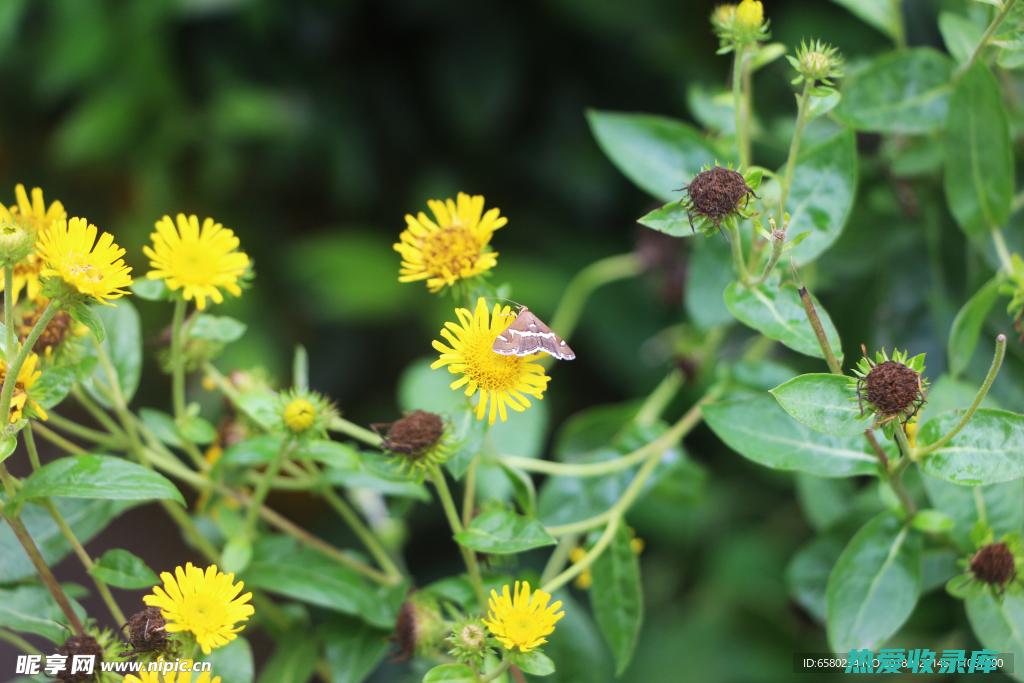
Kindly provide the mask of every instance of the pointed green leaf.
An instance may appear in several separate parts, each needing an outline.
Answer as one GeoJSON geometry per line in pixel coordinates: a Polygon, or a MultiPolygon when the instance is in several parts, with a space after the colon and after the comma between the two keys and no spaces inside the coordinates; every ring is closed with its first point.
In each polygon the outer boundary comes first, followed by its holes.
{"type": "Polygon", "coordinates": [[[157,499],[172,500],[185,505],[184,498],[172,482],[159,473],[121,458],[106,455],[88,454],[67,457],[48,463],[25,479],[17,495],[19,500],[50,497],[91,498],[114,500],[150,500],[157,499]]]}
{"type": "Polygon", "coordinates": [[[119,549],[111,549],[104,553],[95,563],[91,571],[92,575],[111,586],[127,589],[142,589],[151,587],[159,582],[157,575],[148,567],[145,561],[127,550],[119,549]]]}
{"type": "Polygon", "coordinates": [[[943,126],[948,111],[953,63],[947,56],[930,48],[914,48],[886,53],[846,79],[842,88],[842,100],[834,112],[838,118],[857,130],[887,133],[923,134],[937,131],[943,126]]]}
{"type": "MultiPolygon", "coordinates": [[[[17,631],[41,636],[56,644],[62,644],[70,634],[70,628],[62,612],[46,588],[38,585],[25,585],[13,588],[0,588],[0,626],[7,627],[17,631]]],[[[86,618],[84,610],[77,602],[72,600],[72,608],[82,621],[86,618]]]]}
{"type": "Polygon", "coordinates": [[[621,676],[631,661],[636,648],[643,619],[643,597],[638,557],[632,547],[632,536],[625,525],[620,523],[610,545],[591,567],[593,584],[590,596],[595,619],[616,660],[616,675],[621,676]]]}
{"type": "Polygon", "coordinates": [[[844,7],[860,19],[888,36],[896,42],[901,39],[903,32],[900,2],[892,0],[833,0],[833,2],[844,7]]]}
{"type": "Polygon", "coordinates": [[[815,538],[800,548],[792,558],[787,566],[785,576],[790,596],[810,614],[822,624],[826,622],[826,591],[829,574],[836,563],[843,549],[843,543],[832,535],[826,535],[815,538]]]}
{"type": "Polygon", "coordinates": [[[872,519],[855,534],[840,556],[829,577],[826,596],[828,639],[834,651],[847,652],[853,649],[876,649],[899,629],[911,614],[918,600],[921,586],[921,540],[893,514],[885,512],[872,519]]]}
{"type": "MultiPolygon", "coordinates": [[[[734,282],[727,287],[724,297],[727,307],[737,319],[750,327],[800,353],[817,358],[825,358],[800,299],[797,288],[789,282],[780,286],[772,280],[755,287],[750,287],[734,282]]],[[[842,362],[842,350],[839,337],[831,320],[824,308],[815,299],[815,305],[831,347],[837,358],[842,362]]]]}
{"type": "MultiPolygon", "coordinates": [[[[139,386],[143,353],[141,323],[139,315],[133,304],[129,301],[122,299],[112,306],[95,305],[90,309],[106,330],[106,334],[101,343],[113,366],[118,384],[125,401],[131,401],[139,386]]],[[[112,390],[108,374],[102,362],[97,364],[92,373],[83,383],[87,391],[104,406],[111,406],[112,390]]],[[[89,353],[96,355],[95,348],[90,348],[89,353]]],[[[89,345],[95,344],[94,339],[89,345]]]]}
{"type": "Polygon", "coordinates": [[[969,235],[987,234],[991,229],[1003,226],[1009,217],[1015,185],[1013,152],[1008,114],[1003,103],[1002,87],[987,66],[979,61],[959,79],[951,99],[945,125],[946,155],[944,185],[948,206],[961,228],[969,235]]]}
{"type": "Polygon", "coordinates": [[[548,534],[541,523],[533,518],[528,518],[503,509],[495,508],[486,511],[473,519],[469,526],[455,535],[455,539],[463,546],[479,552],[495,554],[512,554],[531,549],[556,544],[555,539],[548,534]]]}
{"type": "Polygon", "coordinates": [[[867,444],[863,437],[837,437],[816,432],[790,418],[768,394],[753,394],[733,398],[706,405],[702,411],[708,426],[731,448],[745,457],[764,466],[774,469],[803,472],[822,477],[843,477],[878,473],[877,458],[866,451],[867,444]]]}
{"type": "MultiPolygon", "coordinates": [[[[1016,592],[1009,592],[1000,600],[995,598],[987,591],[979,591],[964,600],[968,619],[977,638],[984,647],[1000,653],[1012,653],[1014,665],[1024,660],[1024,596],[1016,592]]],[[[1024,673],[1017,667],[1013,676],[1018,680],[1024,680],[1024,673]]]]}
{"type": "Polygon", "coordinates": [[[716,152],[695,129],[683,122],[665,117],[646,114],[611,112],[592,110],[586,114],[591,130],[601,148],[618,169],[639,187],[662,201],[681,198],[680,191],[703,166],[714,162],[718,156],[716,152]]]}
{"type": "Polygon", "coordinates": [[[675,237],[684,237],[691,236],[696,234],[686,209],[678,199],[670,202],[652,211],[637,220],[644,226],[675,237]]]}
{"type": "MultiPolygon", "coordinates": [[[[1009,481],[1024,477],[1024,416],[1006,411],[982,408],[976,412],[969,423],[946,444],[924,458],[923,467],[926,473],[953,483],[964,485],[990,484],[1009,481]]],[[[918,442],[922,447],[936,442],[959,422],[961,413],[954,411],[944,413],[928,421],[918,433],[918,442]]]]}
{"type": "Polygon", "coordinates": [[[862,414],[855,398],[855,389],[848,377],[834,374],[814,373],[799,376],[769,391],[786,412],[800,423],[822,433],[840,436],[852,436],[862,434],[871,426],[870,414],[862,414]]]}
{"type": "Polygon", "coordinates": [[[443,664],[430,669],[423,678],[423,683],[477,683],[479,679],[472,669],[467,666],[460,664],[443,664]]]}

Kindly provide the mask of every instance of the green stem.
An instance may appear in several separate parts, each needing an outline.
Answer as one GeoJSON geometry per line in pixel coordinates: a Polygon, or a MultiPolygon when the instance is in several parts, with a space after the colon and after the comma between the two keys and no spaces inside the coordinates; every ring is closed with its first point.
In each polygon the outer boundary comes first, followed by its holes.
{"type": "Polygon", "coordinates": [[[570,556],[572,551],[576,546],[579,541],[579,537],[574,534],[567,534],[561,537],[557,546],[550,556],[541,575],[540,580],[541,585],[545,584],[562,571],[570,556]]]}
{"type": "Polygon", "coordinates": [[[126,434],[108,414],[79,386],[75,386],[72,390],[71,394],[88,413],[92,416],[94,420],[111,434],[126,438],[126,434]]]}
{"type": "Polygon", "coordinates": [[[80,455],[89,453],[88,451],[41,424],[37,424],[35,428],[43,438],[69,454],[80,455]]]}
{"type": "Polygon", "coordinates": [[[1002,270],[1008,274],[1012,272],[1012,260],[1011,255],[1003,234],[1000,228],[994,227],[992,230],[992,237],[995,248],[1002,270]]]}
{"type": "Polygon", "coordinates": [[[666,376],[651,393],[641,406],[634,418],[634,423],[640,426],[651,426],[659,419],[666,408],[676,395],[682,386],[684,381],[683,373],[677,369],[670,371],[666,376]]]}
{"type": "MultiPolygon", "coordinates": [[[[452,531],[456,534],[462,532],[464,528],[443,472],[440,467],[434,467],[431,473],[431,478],[438,493],[439,498],[452,531]]],[[[480,568],[474,552],[457,542],[461,554],[467,569],[471,583],[480,605],[481,609],[487,604],[480,568]]]]}
{"type": "Polygon", "coordinates": [[[730,219],[729,224],[726,228],[730,245],[733,264],[738,279],[745,283],[749,281],[749,274],[743,254],[743,246],[739,229],[735,222],[730,219]]]}
{"type": "Polygon", "coordinates": [[[462,511],[462,522],[464,527],[469,525],[472,521],[475,504],[477,471],[480,457],[478,452],[472,459],[467,469],[465,478],[462,511]]]}
{"type": "Polygon", "coordinates": [[[756,287],[765,282],[774,270],[780,259],[783,253],[785,244],[785,232],[777,233],[773,230],[772,239],[772,250],[768,261],[765,265],[761,275],[749,284],[750,287],[756,287]]]}
{"type": "Polygon", "coordinates": [[[97,444],[109,445],[116,448],[124,446],[124,439],[113,435],[81,425],[52,411],[49,411],[48,418],[48,422],[53,425],[70,434],[97,444]]]}
{"type": "Polygon", "coordinates": [[[899,444],[902,455],[900,462],[893,468],[893,472],[888,477],[889,483],[907,514],[908,519],[916,513],[917,508],[902,479],[904,472],[914,458],[914,452],[902,427],[898,425],[894,431],[896,439],[899,444]]]}
{"type": "Polygon", "coordinates": [[[750,149],[749,132],[747,128],[745,101],[743,94],[744,75],[743,76],[746,45],[740,44],[735,47],[732,77],[732,90],[735,115],[736,138],[738,158],[740,168],[745,168],[749,165],[751,156],[750,149]]]}
{"type": "Polygon", "coordinates": [[[170,358],[172,374],[172,395],[174,414],[175,419],[180,422],[186,417],[185,376],[185,360],[182,349],[183,345],[182,334],[187,304],[183,296],[175,301],[172,320],[170,358]]]}
{"type": "Polygon", "coordinates": [[[27,654],[34,655],[42,655],[42,652],[36,648],[30,643],[19,635],[4,628],[0,628],[0,640],[5,641],[27,654]]]}
{"type": "Polygon", "coordinates": [[[642,265],[634,253],[628,253],[601,259],[587,266],[578,272],[567,285],[557,308],[551,320],[551,328],[564,338],[569,338],[575,329],[587,300],[596,289],[612,282],[636,276],[642,272],[642,265]]]}
{"type": "Polygon", "coordinates": [[[13,303],[13,266],[4,267],[4,313],[5,335],[5,360],[10,361],[16,351],[16,346],[17,342],[14,328],[13,315],[14,304],[13,303]]]}
{"type": "Polygon", "coordinates": [[[10,410],[10,406],[17,380],[18,374],[36,342],[48,324],[60,309],[57,300],[51,300],[46,307],[27,337],[18,352],[13,363],[10,363],[6,369],[2,389],[0,393],[0,414],[6,423],[10,410]]]}
{"type": "MultiPolygon", "coordinates": [[[[579,561],[574,563],[559,574],[544,584],[542,589],[550,594],[573,580],[591,566],[609,546],[622,519],[622,512],[611,515],[607,525],[598,540],[579,561]]],[[[656,459],[651,461],[656,464],[656,459]]]]}
{"type": "Polygon", "coordinates": [[[982,52],[996,31],[1008,15],[1017,0],[1006,0],[993,20],[982,35],[974,49],[969,59],[957,72],[958,76],[971,69],[980,57],[982,52]]]}
{"type": "Polygon", "coordinates": [[[294,443],[290,440],[285,440],[281,445],[275,457],[266,467],[250,499],[244,527],[244,534],[251,539],[255,538],[256,524],[259,516],[259,512],[270,491],[272,483],[280,471],[283,464],[287,459],[294,443]]]}
{"type": "Polygon", "coordinates": [[[382,438],[371,430],[362,427],[341,417],[335,417],[328,426],[330,430],[345,434],[368,445],[376,447],[380,447],[382,443],[382,438]]]}
{"type": "Polygon", "coordinates": [[[510,668],[512,661],[507,658],[502,660],[498,666],[492,671],[484,676],[478,678],[479,683],[488,683],[495,680],[506,672],[510,668]]]}
{"type": "Polygon", "coordinates": [[[972,403],[955,427],[949,432],[937,441],[923,448],[918,449],[916,457],[920,459],[943,447],[961,431],[971,419],[978,408],[987,395],[999,372],[1006,353],[1006,338],[1005,334],[999,334],[996,339],[995,351],[989,370],[972,403]]]}
{"type": "Polygon", "coordinates": [[[798,99],[798,109],[793,136],[791,140],[783,177],[780,186],[780,194],[777,218],[778,225],[785,227],[785,208],[791,189],[792,181],[803,132],[807,121],[807,114],[810,97],[811,81],[805,80],[803,89],[798,99]]]}

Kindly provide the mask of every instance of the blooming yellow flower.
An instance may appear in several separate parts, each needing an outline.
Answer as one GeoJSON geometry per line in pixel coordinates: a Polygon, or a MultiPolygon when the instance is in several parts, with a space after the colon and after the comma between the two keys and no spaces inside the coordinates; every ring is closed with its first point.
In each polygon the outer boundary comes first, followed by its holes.
{"type": "MultiPolygon", "coordinates": [[[[44,420],[48,417],[46,412],[36,401],[31,398],[30,393],[32,388],[41,375],[41,371],[37,370],[39,356],[34,353],[30,353],[19,370],[11,400],[9,422],[14,423],[22,418],[27,408],[31,416],[44,420]]],[[[7,363],[0,358],[0,385],[6,379],[7,363]]]]}
{"type": "Polygon", "coordinates": [[[421,211],[417,216],[406,215],[406,227],[393,247],[402,257],[399,282],[412,282],[425,280],[429,291],[436,292],[460,280],[481,274],[495,266],[498,254],[488,248],[494,232],[507,223],[507,218],[501,216],[498,208],[492,208],[483,214],[484,196],[459,193],[456,200],[428,200],[428,205],[434,215],[434,221],[421,211]]]}
{"type": "Polygon", "coordinates": [[[238,282],[250,267],[249,256],[238,250],[239,241],[234,232],[209,218],[205,219],[200,229],[198,216],[177,214],[177,227],[169,216],[165,216],[155,224],[156,230],[151,236],[153,247],[146,246],[142,249],[154,268],[146,274],[148,279],[163,279],[171,291],[182,289],[185,300],[195,300],[199,310],[205,309],[208,298],[219,304],[223,301],[222,288],[237,297],[242,293],[238,282]]]}
{"type": "MultiPolygon", "coordinates": [[[[16,203],[9,211],[5,208],[0,209],[0,223],[8,221],[16,222],[31,233],[34,242],[57,221],[67,218],[65,209],[61,201],[53,201],[48,207],[44,199],[43,191],[39,188],[32,188],[30,197],[23,185],[19,183],[15,189],[16,203]]],[[[36,300],[39,296],[41,287],[40,277],[43,264],[38,254],[32,251],[13,268],[13,299],[16,303],[24,290],[29,299],[36,300]]],[[[0,292],[4,287],[4,283],[0,281],[0,292]]]]}
{"type": "Polygon", "coordinates": [[[459,323],[448,321],[439,334],[449,343],[433,340],[433,348],[440,353],[439,359],[430,366],[434,369],[447,366],[450,373],[462,376],[449,385],[454,391],[464,387],[465,396],[471,397],[479,391],[475,417],[481,421],[486,414],[489,423],[494,424],[498,416],[503,421],[507,421],[507,407],[520,413],[531,405],[528,395],[541,400],[549,379],[542,365],[535,362],[540,353],[525,357],[500,355],[491,350],[495,340],[516,318],[509,306],[495,305],[489,313],[485,299],[480,297],[473,312],[463,308],[454,309],[459,323]]]}
{"type": "Polygon", "coordinates": [[[504,585],[500,596],[492,589],[488,605],[489,611],[484,623],[505,649],[510,650],[517,648],[522,652],[528,652],[547,642],[545,637],[554,632],[555,625],[564,615],[564,611],[559,611],[562,605],[561,601],[557,601],[549,606],[551,595],[541,589],[531,592],[529,582],[515,581],[514,595],[510,595],[510,585],[504,585]]]}
{"type": "MultiPolygon", "coordinates": [[[[191,671],[167,672],[156,672],[142,671],[137,674],[129,674],[123,679],[123,683],[221,683],[221,676],[213,676],[210,672],[200,672],[196,674],[191,671]]],[[[183,664],[187,662],[190,668],[192,664],[191,660],[180,660],[183,664]]]]}
{"type": "Polygon", "coordinates": [[[742,0],[736,8],[735,13],[735,17],[738,24],[743,28],[752,29],[760,27],[764,20],[763,3],[759,0],[742,0]]]}
{"type": "Polygon", "coordinates": [[[152,594],[143,597],[144,604],[161,608],[161,613],[167,621],[166,628],[168,633],[189,632],[194,636],[203,653],[207,654],[235,639],[244,626],[235,624],[246,621],[255,611],[250,604],[252,593],[239,594],[244,586],[243,582],[234,583],[234,573],[224,574],[214,564],[203,570],[187,562],[185,567],[176,567],[174,576],[168,572],[161,573],[162,586],[154,586],[152,594]]]}
{"type": "Polygon", "coordinates": [[[80,293],[105,304],[128,293],[125,289],[132,284],[131,269],[123,260],[124,249],[117,245],[110,234],[105,232],[97,238],[98,229],[83,218],[72,218],[68,220],[60,219],[41,235],[37,250],[43,261],[43,267],[40,274],[44,277],[57,277],[80,293]]]}

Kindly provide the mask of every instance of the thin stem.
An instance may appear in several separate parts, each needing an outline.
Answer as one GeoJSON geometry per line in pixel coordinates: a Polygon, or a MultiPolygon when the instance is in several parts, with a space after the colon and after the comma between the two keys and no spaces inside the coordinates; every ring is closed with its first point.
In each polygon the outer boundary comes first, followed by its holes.
{"type": "Polygon", "coordinates": [[[790,193],[794,171],[804,129],[807,122],[807,114],[810,97],[811,81],[805,80],[803,89],[798,99],[798,108],[794,131],[791,140],[783,177],[780,186],[780,194],[777,219],[779,225],[784,226],[785,207],[790,193]]]}
{"type": "Polygon", "coordinates": [[[464,527],[469,525],[472,521],[475,504],[477,471],[480,457],[478,452],[472,459],[467,469],[465,478],[462,511],[462,523],[464,527]]]}
{"type": "Polygon", "coordinates": [[[260,510],[271,488],[272,483],[280,471],[283,464],[287,459],[293,445],[292,440],[284,440],[273,459],[266,467],[250,499],[244,527],[244,533],[250,540],[254,537],[260,510]]]}
{"type": "MultiPolygon", "coordinates": [[[[440,467],[435,467],[430,475],[437,491],[440,502],[453,532],[458,535],[464,528],[460,518],[443,472],[440,467]]],[[[456,541],[463,558],[473,587],[481,608],[487,603],[479,565],[474,552],[456,541]]]]}
{"type": "Polygon", "coordinates": [[[382,443],[382,438],[374,432],[341,417],[335,417],[328,426],[330,430],[345,434],[359,441],[378,448],[382,443]]]}
{"type": "Polygon", "coordinates": [[[545,567],[541,575],[540,581],[541,585],[545,584],[562,571],[572,552],[579,540],[578,536],[574,534],[563,535],[555,549],[551,554],[545,567]]]}
{"type": "Polygon", "coordinates": [[[218,562],[220,555],[215,546],[204,536],[186,510],[172,502],[164,500],[160,501],[165,511],[180,529],[185,537],[204,557],[208,562],[218,562]]]}
{"type": "Polygon", "coordinates": [[[833,351],[811,296],[806,287],[801,284],[799,288],[799,295],[809,321],[817,339],[831,373],[839,375],[843,374],[842,368],[833,351]]]}
{"type": "Polygon", "coordinates": [[[507,671],[511,665],[511,660],[505,657],[494,670],[484,676],[478,678],[479,683],[488,683],[495,680],[507,671]]]}
{"type": "Polygon", "coordinates": [[[39,337],[59,310],[58,300],[51,300],[47,305],[16,355],[13,363],[9,363],[6,369],[3,385],[0,391],[0,417],[9,415],[10,407],[19,372],[39,337]]]}
{"type": "Polygon", "coordinates": [[[1004,236],[1002,232],[997,226],[992,229],[992,237],[995,248],[1002,270],[1008,274],[1012,272],[1012,259],[1004,236]]]}
{"type": "Polygon", "coordinates": [[[89,451],[74,443],[42,424],[36,424],[35,428],[39,435],[65,452],[76,455],[87,454],[89,451]]]}
{"type": "Polygon", "coordinates": [[[642,265],[634,253],[627,253],[601,259],[587,266],[578,272],[567,285],[557,308],[551,320],[551,327],[564,338],[569,338],[575,329],[587,300],[593,292],[602,286],[618,280],[634,277],[642,272],[642,265]]]}
{"type": "Polygon", "coordinates": [[[995,351],[989,370],[972,403],[955,427],[937,441],[923,448],[918,449],[916,455],[919,460],[943,447],[961,431],[971,419],[978,408],[987,395],[999,372],[1006,353],[1006,338],[1005,334],[999,334],[996,339],[995,351]]]}
{"type": "Polygon", "coordinates": [[[736,138],[739,166],[746,169],[750,162],[750,151],[749,132],[747,128],[745,101],[743,94],[744,79],[743,74],[746,45],[740,44],[735,47],[732,77],[732,90],[735,118],[736,138]]]}
{"type": "Polygon", "coordinates": [[[864,435],[878,458],[883,471],[884,472],[888,472],[889,468],[889,459],[883,448],[882,448],[874,434],[873,429],[869,428],[864,431],[864,435]]]}
{"type": "Polygon", "coordinates": [[[738,227],[730,221],[731,224],[726,228],[731,249],[732,260],[738,279],[745,283],[749,280],[749,275],[743,254],[743,248],[740,231],[738,227]]]}
{"type": "Polygon", "coordinates": [[[958,69],[957,75],[962,74],[971,69],[980,57],[982,52],[990,40],[1009,13],[1016,1],[1017,0],[1005,0],[998,13],[982,35],[974,49],[968,61],[958,69]]]}
{"type": "Polygon", "coordinates": [[[640,426],[650,426],[656,422],[682,386],[684,381],[683,373],[679,369],[674,369],[666,375],[651,393],[641,406],[634,418],[634,423],[640,426]]]}
{"type": "Polygon", "coordinates": [[[772,250],[770,254],[768,262],[766,263],[760,276],[749,284],[750,287],[756,287],[765,282],[774,270],[784,251],[785,241],[785,231],[777,235],[773,230],[772,241],[772,250]]]}
{"type": "Polygon", "coordinates": [[[97,444],[119,446],[123,445],[124,438],[87,427],[64,417],[49,410],[48,420],[51,424],[70,434],[97,444]]]}
{"type": "Polygon", "coordinates": [[[172,320],[170,356],[170,361],[172,372],[172,397],[175,420],[180,421],[184,419],[186,415],[185,377],[185,360],[182,349],[183,344],[182,335],[187,303],[182,296],[175,301],[172,320]]]}
{"type": "Polygon", "coordinates": [[[0,640],[5,641],[26,653],[32,655],[42,655],[41,651],[19,635],[4,628],[0,628],[0,640]]]}
{"type": "Polygon", "coordinates": [[[622,514],[615,514],[611,518],[598,540],[579,561],[574,563],[542,586],[545,592],[551,593],[565,585],[581,574],[593,564],[610,544],[622,519],[622,514]]]}
{"type": "Polygon", "coordinates": [[[906,41],[906,33],[902,10],[902,0],[890,0],[894,7],[893,14],[896,20],[894,27],[894,40],[895,46],[899,49],[905,48],[907,44],[906,41]]]}
{"type": "Polygon", "coordinates": [[[902,427],[897,426],[894,432],[902,454],[902,459],[893,469],[888,478],[889,483],[907,514],[908,518],[912,517],[917,511],[916,505],[905,486],[902,478],[903,473],[914,458],[914,452],[902,427]]]}
{"type": "Polygon", "coordinates": [[[99,424],[111,434],[121,437],[126,437],[125,433],[107,413],[104,409],[100,406],[84,391],[79,386],[75,386],[72,390],[72,394],[79,403],[92,417],[99,424]]]}
{"type": "Polygon", "coordinates": [[[13,266],[4,267],[4,313],[5,335],[5,358],[8,362],[13,358],[13,354],[16,353],[16,345],[17,341],[14,329],[13,316],[13,266]]]}

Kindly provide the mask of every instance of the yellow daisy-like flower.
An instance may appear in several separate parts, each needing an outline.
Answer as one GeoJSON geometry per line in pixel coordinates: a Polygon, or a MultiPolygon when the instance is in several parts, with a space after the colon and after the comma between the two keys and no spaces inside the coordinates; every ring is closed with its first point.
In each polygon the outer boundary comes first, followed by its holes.
{"type": "Polygon", "coordinates": [[[240,243],[234,232],[209,218],[204,219],[201,228],[197,215],[177,214],[176,224],[168,215],[156,222],[156,230],[151,236],[153,247],[146,246],[142,249],[154,268],[146,274],[148,279],[163,279],[170,290],[182,289],[185,300],[195,300],[199,310],[205,309],[207,298],[218,304],[223,301],[222,289],[235,296],[241,296],[239,282],[250,266],[249,256],[238,249],[240,243]]]}
{"type": "Polygon", "coordinates": [[[488,248],[494,232],[507,223],[507,218],[501,216],[497,207],[483,213],[484,196],[459,193],[456,200],[429,200],[428,206],[434,215],[434,221],[423,212],[405,217],[407,226],[393,247],[402,257],[399,282],[413,282],[425,280],[429,291],[435,293],[461,279],[477,276],[496,266],[498,254],[488,248]]]}
{"type": "Polygon", "coordinates": [[[104,304],[128,294],[126,288],[132,284],[131,269],[123,260],[125,250],[117,245],[110,234],[105,232],[97,238],[98,228],[83,218],[76,217],[69,220],[59,219],[40,236],[37,250],[44,263],[40,274],[44,277],[57,277],[81,294],[91,297],[104,304]]]}
{"type": "Polygon", "coordinates": [[[436,369],[447,365],[449,372],[462,376],[450,384],[453,391],[464,387],[465,396],[470,397],[480,391],[475,416],[481,421],[486,414],[489,423],[494,424],[497,417],[506,422],[508,408],[521,413],[532,404],[526,395],[542,400],[549,379],[542,365],[535,362],[540,353],[525,357],[499,355],[491,349],[495,340],[516,318],[509,306],[495,305],[489,313],[485,299],[480,297],[473,312],[463,308],[454,309],[459,322],[446,322],[440,334],[448,343],[437,340],[433,341],[433,348],[440,353],[439,359],[431,364],[431,368],[436,369]]]}
{"type": "Polygon", "coordinates": [[[160,573],[163,586],[155,586],[152,593],[142,598],[146,605],[158,607],[167,621],[166,629],[168,633],[189,632],[194,636],[203,653],[207,654],[235,639],[244,626],[238,624],[247,620],[255,611],[249,603],[253,597],[251,593],[240,594],[244,586],[243,582],[234,583],[234,574],[225,574],[219,571],[216,565],[212,565],[203,570],[187,562],[185,567],[176,567],[174,575],[167,572],[160,573]]]}
{"type": "MultiPolygon", "coordinates": [[[[221,683],[221,677],[208,672],[197,672],[183,671],[154,672],[142,671],[137,674],[129,674],[123,679],[123,683],[221,683]]],[[[190,667],[192,666],[191,660],[180,660],[190,667]]]]}
{"type": "MultiPolygon", "coordinates": [[[[66,219],[66,210],[59,200],[47,205],[44,199],[43,191],[39,188],[32,188],[30,197],[23,184],[19,184],[15,187],[16,205],[0,210],[0,223],[12,220],[31,232],[34,242],[58,220],[66,219]]],[[[23,290],[30,299],[34,300],[39,297],[41,289],[40,277],[43,264],[38,254],[33,250],[13,268],[13,301],[17,302],[23,290]]],[[[4,283],[0,281],[0,292],[4,287],[4,283]]]]}
{"type": "MultiPolygon", "coordinates": [[[[31,389],[42,374],[37,368],[40,357],[34,353],[30,353],[19,370],[11,400],[9,422],[14,423],[22,419],[27,407],[31,416],[44,420],[48,418],[47,413],[30,395],[31,389]]],[[[0,385],[5,380],[7,372],[7,363],[0,358],[0,385]]]]}
{"type": "Polygon", "coordinates": [[[540,589],[531,592],[529,582],[515,581],[514,595],[510,595],[510,585],[504,585],[500,597],[496,591],[492,590],[488,605],[489,609],[488,615],[484,622],[490,631],[504,648],[511,651],[517,648],[522,652],[528,652],[547,642],[545,637],[554,632],[556,623],[564,616],[564,611],[559,611],[562,605],[561,600],[549,605],[551,595],[540,589]]]}
{"type": "Polygon", "coordinates": [[[759,0],[742,0],[736,8],[735,13],[736,22],[743,28],[751,29],[760,27],[764,20],[763,3],[759,0]]]}

